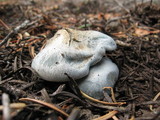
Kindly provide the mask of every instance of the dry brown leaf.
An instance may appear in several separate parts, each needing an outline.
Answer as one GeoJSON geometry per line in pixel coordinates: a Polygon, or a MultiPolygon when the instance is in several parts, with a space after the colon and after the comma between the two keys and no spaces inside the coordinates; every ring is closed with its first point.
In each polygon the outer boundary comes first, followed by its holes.
{"type": "Polygon", "coordinates": [[[160,33],[160,30],[158,30],[150,31],[145,29],[139,28],[135,28],[135,34],[138,36],[143,36],[155,33],[160,33]]]}
{"type": "Polygon", "coordinates": [[[57,29],[59,27],[55,25],[46,25],[45,28],[51,30],[57,29]]]}
{"type": "Polygon", "coordinates": [[[130,47],[131,45],[132,44],[128,43],[118,40],[116,40],[117,45],[123,46],[126,47],[130,47]]]}
{"type": "Polygon", "coordinates": [[[117,13],[107,13],[103,15],[105,16],[104,17],[106,20],[115,18],[116,17],[120,17],[121,15],[117,13]]]}
{"type": "Polygon", "coordinates": [[[96,19],[101,20],[105,18],[107,20],[112,19],[118,17],[122,16],[120,15],[122,14],[114,13],[106,13],[106,14],[99,12],[101,13],[95,14],[89,14],[88,17],[91,18],[98,18],[96,19]]]}
{"type": "Polygon", "coordinates": [[[59,25],[61,27],[65,28],[69,28],[71,26],[66,22],[60,22],[56,24],[59,25]]]}
{"type": "Polygon", "coordinates": [[[101,13],[97,14],[97,16],[98,20],[102,20],[104,15],[103,13],[101,13]]]}
{"type": "Polygon", "coordinates": [[[128,37],[125,33],[121,32],[117,32],[119,33],[113,33],[111,34],[119,38],[127,38],[128,37]]]}

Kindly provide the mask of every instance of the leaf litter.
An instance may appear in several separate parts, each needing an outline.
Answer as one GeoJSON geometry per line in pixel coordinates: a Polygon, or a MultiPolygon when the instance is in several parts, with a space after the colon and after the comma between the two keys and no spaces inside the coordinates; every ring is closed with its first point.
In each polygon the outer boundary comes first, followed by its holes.
{"type": "MultiPolygon", "coordinates": [[[[134,8],[124,10],[124,5],[119,4],[122,10],[118,12],[105,7],[105,1],[101,2],[102,3],[92,1],[84,2],[80,4],[74,4],[71,2],[64,3],[60,2],[53,2],[51,7],[40,2],[28,2],[13,4],[4,1],[0,6],[0,22],[1,24],[0,31],[0,85],[1,103],[4,103],[2,94],[5,93],[9,94],[11,112],[10,117],[15,120],[24,119],[24,120],[41,119],[55,119],[62,120],[66,119],[71,120],[75,119],[83,120],[98,119],[96,120],[108,119],[110,118],[115,120],[122,119],[138,120],[159,119],[160,117],[160,99],[159,95],[160,89],[160,32],[160,8],[151,2],[138,4],[134,8]],[[107,105],[91,101],[83,96],[79,91],[74,81],[67,83],[53,83],[41,80],[36,73],[30,66],[33,57],[42,49],[45,44],[47,39],[51,38],[55,33],[58,30],[67,27],[83,30],[97,30],[112,36],[116,41],[118,45],[118,49],[111,53],[105,53],[119,66],[120,72],[119,79],[115,86],[114,91],[111,96],[106,94],[104,90],[104,102],[111,102],[111,105],[107,105]],[[118,103],[127,103],[121,106],[120,105],[112,106],[113,103],[112,95],[118,103]],[[22,100],[23,100],[25,104],[21,106],[22,100]]],[[[8,118],[1,112],[0,117],[1,118],[8,118]]],[[[1,109],[4,113],[3,105],[1,105],[1,109]]]]}

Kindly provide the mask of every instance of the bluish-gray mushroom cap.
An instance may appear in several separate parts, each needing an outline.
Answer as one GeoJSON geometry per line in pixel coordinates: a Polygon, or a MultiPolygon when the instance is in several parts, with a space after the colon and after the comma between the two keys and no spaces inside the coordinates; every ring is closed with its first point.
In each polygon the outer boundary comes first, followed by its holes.
{"type": "Polygon", "coordinates": [[[78,85],[81,91],[82,91],[88,95],[92,97],[97,99],[101,99],[104,98],[103,92],[103,88],[106,87],[114,87],[114,85],[116,82],[118,78],[119,72],[119,70],[116,64],[112,62],[109,58],[105,57],[100,61],[100,62],[90,68],[89,76],[88,74],[86,77],[82,78],[76,82],[78,82],[78,85]]]}
{"type": "Polygon", "coordinates": [[[31,65],[33,69],[37,72],[42,79],[49,81],[58,82],[62,82],[67,81],[69,80],[67,76],[64,74],[66,73],[74,79],[76,80],[84,77],[88,75],[90,70],[90,67],[98,63],[102,58],[105,55],[106,51],[110,51],[115,50],[117,46],[116,45],[115,41],[110,37],[109,36],[97,31],[82,31],[70,29],[62,29],[57,32],[54,36],[54,37],[47,41],[47,43],[45,47],[37,54],[33,60],[31,65]]]}

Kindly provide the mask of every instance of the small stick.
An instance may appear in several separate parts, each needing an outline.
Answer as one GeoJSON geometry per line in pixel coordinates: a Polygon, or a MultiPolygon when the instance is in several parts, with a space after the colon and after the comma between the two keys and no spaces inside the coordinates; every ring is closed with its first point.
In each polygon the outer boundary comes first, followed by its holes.
{"type": "MultiPolygon", "coordinates": [[[[26,105],[25,103],[11,103],[10,106],[11,109],[21,109],[27,106],[26,105]]],[[[1,112],[4,108],[4,106],[0,106],[0,110],[1,112]]]]}
{"type": "Polygon", "coordinates": [[[115,120],[120,120],[114,115],[112,118],[115,120]]]}
{"type": "Polygon", "coordinates": [[[125,113],[130,111],[131,107],[131,105],[129,105],[126,107],[117,106],[103,105],[98,104],[97,106],[97,103],[89,102],[90,104],[96,107],[105,109],[110,110],[114,110],[120,112],[120,113],[125,112],[125,113]]]}
{"type": "Polygon", "coordinates": [[[31,82],[22,87],[21,86],[21,90],[25,90],[30,87],[36,83],[34,80],[33,82],[31,82]]]}
{"type": "Polygon", "coordinates": [[[151,101],[143,102],[138,104],[136,104],[140,106],[141,105],[153,105],[157,104],[160,105],[160,100],[158,101],[151,101]]]}
{"type": "Polygon", "coordinates": [[[50,95],[50,96],[54,96],[58,94],[59,93],[60,93],[65,89],[66,85],[64,84],[63,84],[59,86],[56,91],[51,94],[50,95]]]}
{"type": "Polygon", "coordinates": [[[10,100],[8,94],[4,93],[3,92],[2,97],[3,111],[3,120],[11,120],[11,117],[10,114],[11,116],[10,111],[10,100]]]}
{"type": "MultiPolygon", "coordinates": [[[[160,96],[160,92],[154,97],[153,101],[156,101],[160,96]]],[[[154,111],[153,106],[154,105],[149,105],[151,111],[154,111]]]]}
{"type": "Polygon", "coordinates": [[[93,98],[89,96],[83,92],[81,90],[81,94],[86,98],[91,101],[99,103],[106,105],[112,105],[113,106],[127,104],[124,102],[120,102],[112,103],[98,100],[98,99],[93,98]]]}
{"type": "Polygon", "coordinates": [[[79,115],[80,111],[80,109],[78,108],[74,108],[71,113],[69,117],[68,116],[67,120],[76,120],[79,115]]]}
{"type": "Polygon", "coordinates": [[[131,17],[131,15],[124,15],[126,16],[115,17],[111,19],[108,20],[106,24],[108,24],[112,22],[117,21],[123,19],[125,19],[131,17]]]}
{"type": "Polygon", "coordinates": [[[152,0],[150,0],[150,6],[152,6],[152,0]]]}
{"type": "Polygon", "coordinates": [[[25,20],[22,24],[18,26],[7,35],[0,44],[0,47],[4,45],[6,42],[7,44],[7,42],[11,36],[12,37],[15,33],[19,32],[19,30],[25,27],[26,27],[29,22],[29,20],[25,20]]]}
{"type": "Polygon", "coordinates": [[[134,0],[135,7],[135,11],[137,11],[137,2],[138,1],[134,0]]]}
{"type": "Polygon", "coordinates": [[[73,78],[71,77],[66,73],[64,73],[66,76],[67,74],[67,76],[70,80],[71,84],[72,84],[76,91],[75,91],[77,95],[78,93],[78,96],[82,99],[83,99],[82,94],[82,93],[79,88],[77,84],[73,78]]]}
{"type": "Polygon", "coordinates": [[[50,98],[46,89],[44,88],[40,91],[44,99],[47,103],[52,103],[51,99],[50,98]]]}
{"type": "Polygon", "coordinates": [[[112,111],[110,112],[105,115],[95,119],[93,120],[106,120],[112,118],[114,116],[116,116],[114,115],[118,113],[118,111],[112,111]]]}
{"type": "Polygon", "coordinates": [[[69,115],[65,112],[58,108],[54,105],[46,102],[34,99],[28,98],[21,98],[18,100],[23,101],[30,101],[41,104],[42,105],[46,106],[62,114],[67,117],[69,117],[69,115]]]}
{"type": "Polygon", "coordinates": [[[6,25],[0,18],[0,23],[8,30],[9,30],[11,29],[7,26],[9,25],[6,25]]]}
{"type": "Polygon", "coordinates": [[[128,13],[130,13],[130,11],[123,6],[118,0],[114,0],[116,3],[128,13]]]}
{"type": "Polygon", "coordinates": [[[112,87],[105,87],[102,89],[110,89],[111,93],[111,97],[114,102],[116,102],[116,101],[113,89],[112,87]]]}

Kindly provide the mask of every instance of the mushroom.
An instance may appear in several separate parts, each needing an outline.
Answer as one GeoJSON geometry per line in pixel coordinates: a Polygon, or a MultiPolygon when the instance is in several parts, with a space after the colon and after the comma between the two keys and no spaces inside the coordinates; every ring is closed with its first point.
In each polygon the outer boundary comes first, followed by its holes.
{"type": "MultiPolygon", "coordinates": [[[[47,41],[47,43],[43,50],[40,51],[33,60],[31,65],[34,70],[38,73],[41,78],[48,81],[59,82],[69,81],[69,78],[64,74],[66,73],[74,79],[77,80],[82,78],[88,75],[90,70],[90,67],[96,65],[98,68],[97,64],[98,65],[104,64],[102,63],[96,64],[101,61],[102,57],[105,55],[106,51],[110,51],[115,50],[117,46],[116,45],[115,41],[110,37],[100,32],[96,31],[82,31],[70,29],[62,29],[57,32],[54,36],[54,37],[47,41]]],[[[104,69],[109,71],[109,68],[104,69]]],[[[107,60],[102,60],[105,61],[107,60]]]]}
{"type": "Polygon", "coordinates": [[[89,75],[77,81],[78,83],[78,85],[81,91],[82,91],[88,95],[94,98],[98,99],[102,99],[103,97],[103,87],[113,87],[118,78],[119,72],[119,70],[116,64],[112,62],[109,58],[105,57],[100,61],[100,62],[90,68],[90,70],[89,75]]]}

